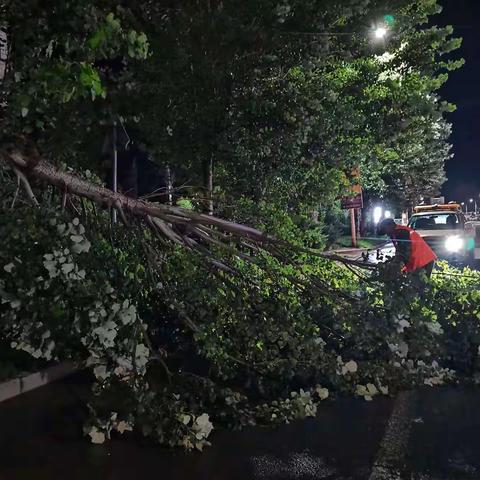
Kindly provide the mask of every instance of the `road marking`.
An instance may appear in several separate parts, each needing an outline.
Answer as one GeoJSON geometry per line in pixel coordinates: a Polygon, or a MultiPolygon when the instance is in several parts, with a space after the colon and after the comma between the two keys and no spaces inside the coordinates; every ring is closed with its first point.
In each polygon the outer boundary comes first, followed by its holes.
{"type": "Polygon", "coordinates": [[[414,413],[414,392],[402,392],[396,398],[391,415],[388,422],[383,439],[380,444],[379,450],[370,475],[369,480],[401,480],[401,467],[403,466],[410,436],[411,424],[411,417],[414,413]]]}

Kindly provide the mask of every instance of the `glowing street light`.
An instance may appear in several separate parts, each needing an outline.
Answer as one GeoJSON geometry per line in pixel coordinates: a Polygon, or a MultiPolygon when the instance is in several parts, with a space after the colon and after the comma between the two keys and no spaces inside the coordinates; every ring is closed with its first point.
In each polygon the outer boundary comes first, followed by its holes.
{"type": "Polygon", "coordinates": [[[387,34],[387,28],[383,26],[379,26],[374,30],[374,34],[375,38],[380,40],[385,38],[387,34]]]}
{"type": "Polygon", "coordinates": [[[384,214],[384,217],[387,218],[391,218],[392,216],[391,212],[387,210],[386,210],[384,214]]]}
{"type": "Polygon", "coordinates": [[[379,223],[382,216],[383,211],[382,207],[378,206],[374,208],[373,213],[373,220],[375,225],[379,223]]]}
{"type": "MultiPolygon", "coordinates": [[[[368,25],[364,24],[364,26],[368,28],[368,33],[377,40],[385,40],[391,28],[395,23],[395,19],[393,15],[388,14],[383,16],[383,20],[381,20],[377,25],[375,21],[368,25]]],[[[287,32],[288,34],[293,35],[325,36],[329,37],[342,36],[353,36],[358,35],[358,32],[337,32],[323,31],[321,32],[287,32]]]]}
{"type": "Polygon", "coordinates": [[[475,200],[475,204],[474,201],[474,199],[472,198],[469,199],[470,204],[471,204],[474,203],[474,209],[475,215],[477,212],[477,203],[475,200]]]}

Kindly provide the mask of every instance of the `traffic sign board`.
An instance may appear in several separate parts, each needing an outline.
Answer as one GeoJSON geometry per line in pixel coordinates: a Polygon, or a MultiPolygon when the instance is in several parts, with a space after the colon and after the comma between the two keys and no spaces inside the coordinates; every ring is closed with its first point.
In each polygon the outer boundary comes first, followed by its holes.
{"type": "Polygon", "coordinates": [[[341,205],[342,209],[350,209],[363,208],[363,197],[361,193],[358,194],[354,196],[342,197],[341,201],[341,205]]]}

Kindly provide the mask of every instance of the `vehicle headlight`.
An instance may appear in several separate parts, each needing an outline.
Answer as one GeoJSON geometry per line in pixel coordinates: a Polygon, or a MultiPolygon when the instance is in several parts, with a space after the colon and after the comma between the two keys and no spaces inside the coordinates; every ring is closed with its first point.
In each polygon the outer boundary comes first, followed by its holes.
{"type": "Polygon", "coordinates": [[[445,243],[445,247],[447,251],[453,253],[457,253],[464,248],[464,239],[460,237],[456,236],[451,236],[446,239],[445,243]]]}

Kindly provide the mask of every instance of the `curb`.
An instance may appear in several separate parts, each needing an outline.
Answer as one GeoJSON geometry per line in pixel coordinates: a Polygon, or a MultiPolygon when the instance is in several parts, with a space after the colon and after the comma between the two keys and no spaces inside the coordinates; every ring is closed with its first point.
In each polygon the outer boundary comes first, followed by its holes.
{"type": "Polygon", "coordinates": [[[18,378],[6,381],[7,382],[0,383],[0,402],[8,400],[22,394],[43,386],[66,377],[74,373],[78,370],[78,366],[71,362],[66,362],[48,368],[44,370],[18,378]]]}

